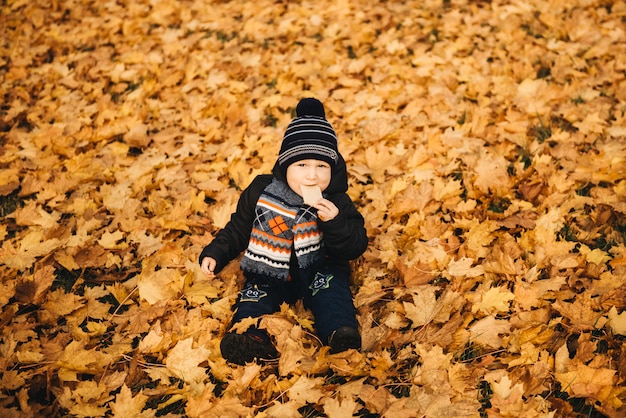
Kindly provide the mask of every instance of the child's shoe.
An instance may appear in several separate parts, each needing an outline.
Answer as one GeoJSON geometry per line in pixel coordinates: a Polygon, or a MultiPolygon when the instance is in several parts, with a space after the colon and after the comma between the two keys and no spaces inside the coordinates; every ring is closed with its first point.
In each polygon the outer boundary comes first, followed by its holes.
{"type": "Polygon", "coordinates": [[[269,336],[263,331],[256,329],[251,329],[241,334],[232,332],[225,334],[220,344],[222,356],[228,361],[240,365],[244,365],[255,360],[267,360],[274,359],[279,355],[271,342],[269,336]]]}
{"type": "Polygon", "coordinates": [[[332,332],[328,339],[328,345],[331,347],[330,352],[334,354],[345,351],[349,349],[355,349],[359,350],[361,347],[361,338],[357,329],[347,326],[343,326],[332,332]]]}

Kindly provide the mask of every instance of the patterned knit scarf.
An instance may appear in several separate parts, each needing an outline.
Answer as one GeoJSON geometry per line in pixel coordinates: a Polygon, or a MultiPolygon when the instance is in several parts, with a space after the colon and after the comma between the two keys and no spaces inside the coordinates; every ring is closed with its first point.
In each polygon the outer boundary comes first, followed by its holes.
{"type": "Polygon", "coordinates": [[[323,251],[322,233],[318,230],[316,209],[304,204],[302,198],[298,195],[284,182],[274,179],[271,183],[265,188],[256,204],[255,215],[248,247],[241,261],[241,267],[244,272],[263,275],[286,281],[288,279],[291,254],[294,249],[299,268],[304,269],[312,265],[322,257],[323,251]]]}

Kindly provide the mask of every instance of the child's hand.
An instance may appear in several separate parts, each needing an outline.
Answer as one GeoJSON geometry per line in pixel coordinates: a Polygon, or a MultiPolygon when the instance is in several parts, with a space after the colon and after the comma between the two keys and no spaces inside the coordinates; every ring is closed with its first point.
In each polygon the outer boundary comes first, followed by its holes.
{"type": "Polygon", "coordinates": [[[317,217],[322,221],[325,222],[329,221],[333,219],[339,214],[339,210],[334,203],[329,200],[323,198],[318,200],[314,206],[318,211],[317,217]]]}
{"type": "Polygon", "coordinates": [[[215,275],[214,271],[217,263],[216,260],[210,257],[204,257],[201,264],[201,269],[202,271],[206,276],[211,278],[216,276],[215,275]]]}

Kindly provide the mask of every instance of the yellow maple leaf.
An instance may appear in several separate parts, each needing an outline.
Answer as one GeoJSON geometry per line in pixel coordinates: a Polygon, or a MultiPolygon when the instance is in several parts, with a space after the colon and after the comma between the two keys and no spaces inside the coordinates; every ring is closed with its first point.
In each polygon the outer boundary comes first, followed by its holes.
{"type": "Polygon", "coordinates": [[[277,348],[280,352],[280,356],[278,364],[279,374],[282,376],[286,376],[292,373],[296,373],[301,370],[301,364],[307,355],[303,349],[302,342],[294,340],[291,336],[285,336],[278,344],[277,348]]]}
{"type": "Polygon", "coordinates": [[[0,169],[0,196],[5,196],[9,194],[19,187],[20,183],[19,174],[19,169],[15,168],[11,168],[7,169],[0,169]]]}
{"type": "Polygon", "coordinates": [[[291,401],[283,402],[275,401],[272,406],[271,406],[262,412],[257,416],[262,418],[267,417],[301,418],[303,416],[299,409],[303,406],[298,403],[299,402],[289,400],[291,401]]]}
{"type": "Polygon", "coordinates": [[[143,258],[151,255],[155,252],[162,248],[164,244],[161,238],[148,233],[146,230],[133,230],[128,235],[130,242],[134,242],[138,243],[137,254],[139,257],[143,258]]]}
{"type": "Polygon", "coordinates": [[[319,377],[315,378],[310,378],[302,374],[287,391],[290,400],[292,400],[301,406],[303,406],[308,403],[311,404],[316,404],[324,394],[324,393],[321,389],[324,383],[324,379],[319,377]]]}
{"type": "Polygon", "coordinates": [[[118,249],[123,249],[128,247],[127,243],[122,241],[125,236],[124,232],[120,231],[119,229],[114,232],[107,232],[109,231],[104,232],[98,242],[102,247],[109,250],[118,249]]]}
{"type": "Polygon", "coordinates": [[[595,310],[593,301],[588,293],[583,293],[575,296],[577,297],[572,303],[558,300],[552,304],[553,308],[570,321],[571,325],[581,330],[591,330],[603,326],[602,319],[602,313],[595,310]]]}
{"type": "Polygon", "coordinates": [[[433,194],[434,199],[438,201],[443,201],[451,197],[457,196],[462,194],[463,190],[461,186],[461,181],[450,181],[446,179],[445,181],[439,178],[436,178],[434,183],[433,194]]]}
{"type": "Polygon", "coordinates": [[[65,317],[79,309],[83,306],[85,299],[73,293],[66,293],[61,289],[57,289],[48,293],[46,300],[43,305],[48,312],[54,316],[65,316],[65,317]]]}
{"type": "MultiPolygon", "coordinates": [[[[403,315],[397,312],[392,312],[384,319],[383,324],[391,329],[395,329],[397,330],[406,327],[408,323],[403,315]]],[[[405,306],[405,310],[407,309],[405,306]]]]}
{"type": "Polygon", "coordinates": [[[501,312],[507,312],[510,306],[510,302],[515,298],[514,294],[504,287],[494,287],[489,289],[481,295],[481,299],[479,303],[474,304],[472,307],[472,313],[482,312],[488,315],[501,312]]]}
{"type": "Polygon", "coordinates": [[[493,232],[500,228],[499,224],[495,221],[487,220],[480,222],[476,219],[465,222],[459,222],[459,227],[469,229],[464,235],[466,239],[464,245],[468,250],[468,256],[478,258],[485,258],[490,252],[489,245],[495,238],[493,232]]]}
{"type": "Polygon", "coordinates": [[[159,323],[157,323],[143,339],[139,343],[138,348],[139,352],[144,353],[149,353],[158,352],[162,350],[170,340],[170,339],[166,337],[162,331],[159,323]]]}
{"type": "Polygon", "coordinates": [[[115,402],[111,402],[109,405],[114,418],[120,418],[150,416],[154,414],[149,411],[142,411],[149,397],[140,392],[134,396],[126,384],[124,384],[115,398],[115,402]]]}
{"type": "Polygon", "coordinates": [[[523,344],[521,348],[520,356],[514,359],[507,364],[511,367],[526,364],[535,364],[539,356],[540,350],[532,343],[528,342],[523,344]]]}
{"type": "Polygon", "coordinates": [[[585,245],[581,245],[580,252],[584,255],[587,262],[593,263],[597,265],[601,265],[605,264],[613,258],[606,253],[606,252],[598,248],[592,250],[585,245]]]}
{"type": "Polygon", "coordinates": [[[448,265],[448,272],[451,276],[458,277],[477,277],[483,275],[485,272],[483,266],[479,265],[472,267],[475,261],[474,259],[467,257],[463,257],[457,260],[450,260],[450,263],[448,265]]]}
{"type": "Polygon", "coordinates": [[[119,211],[123,209],[125,204],[132,194],[132,191],[129,183],[120,183],[111,186],[106,184],[101,186],[101,191],[103,203],[104,206],[113,212],[119,211]]]}
{"type": "Polygon", "coordinates": [[[207,417],[214,416],[211,412],[218,403],[215,399],[215,384],[208,382],[198,383],[196,382],[193,386],[193,391],[187,398],[187,402],[185,406],[185,413],[190,417],[207,417]]]}
{"type": "Polygon", "coordinates": [[[361,382],[361,389],[359,395],[359,397],[369,411],[373,413],[381,414],[387,407],[391,399],[395,399],[385,386],[378,387],[361,382]]]}
{"type": "Polygon", "coordinates": [[[503,341],[499,334],[508,334],[510,331],[510,323],[506,320],[496,319],[494,315],[491,315],[479,320],[469,327],[471,340],[481,345],[495,349],[501,347],[503,341]]]}
{"type": "Polygon", "coordinates": [[[403,302],[403,306],[406,312],[406,318],[413,322],[412,327],[416,328],[426,324],[433,320],[439,309],[436,297],[436,292],[438,289],[434,286],[427,285],[425,286],[420,286],[413,295],[413,302],[403,302]]]}
{"type": "Polygon", "coordinates": [[[96,374],[102,371],[109,364],[113,361],[114,357],[102,351],[95,349],[85,349],[85,342],[73,341],[63,348],[63,352],[59,357],[56,364],[59,368],[59,376],[62,380],[69,381],[78,381],[77,373],[87,373],[96,374]]]}
{"type": "Polygon", "coordinates": [[[591,112],[586,114],[585,118],[579,122],[575,122],[573,125],[579,129],[581,133],[585,134],[594,133],[599,134],[603,132],[607,123],[605,120],[600,117],[599,112],[591,112]]]}
{"type": "Polygon", "coordinates": [[[508,162],[503,156],[494,156],[484,151],[478,163],[474,168],[476,172],[476,177],[473,183],[479,190],[486,194],[493,193],[500,195],[507,193],[511,186],[511,180],[507,171],[508,166],[508,162]]]}
{"type": "Polygon", "coordinates": [[[26,382],[26,373],[15,370],[6,370],[0,379],[0,384],[7,390],[15,390],[23,386],[26,382]]]}
{"type": "Polygon", "coordinates": [[[218,289],[213,283],[205,281],[199,281],[193,283],[189,286],[185,286],[184,293],[185,297],[191,302],[200,304],[201,303],[218,297],[219,293],[218,289]]]}
{"type": "Polygon", "coordinates": [[[68,254],[68,250],[69,249],[65,248],[58,251],[54,253],[54,260],[64,267],[66,270],[70,271],[75,270],[79,270],[80,266],[76,262],[73,255],[68,254]]]}
{"type": "MultiPolygon", "coordinates": [[[[452,355],[443,351],[442,347],[436,345],[416,344],[416,351],[423,360],[422,370],[448,370],[452,360],[452,355]]],[[[416,382],[423,383],[422,381],[416,380],[416,382]]]]}
{"type": "Polygon", "coordinates": [[[515,301],[518,304],[525,310],[530,310],[531,307],[536,307],[541,306],[541,301],[551,292],[558,291],[562,286],[566,284],[566,277],[562,276],[556,276],[546,279],[536,280],[537,274],[537,270],[535,265],[526,275],[526,280],[517,280],[514,287],[515,301]]]}
{"type": "Polygon", "coordinates": [[[360,408],[360,404],[351,398],[325,398],[323,401],[323,409],[326,415],[330,418],[338,418],[349,417],[353,416],[356,411],[360,408]]]}
{"type": "Polygon", "coordinates": [[[64,386],[62,391],[57,398],[61,406],[69,410],[71,415],[82,416],[103,416],[108,409],[103,404],[110,399],[106,386],[92,381],[79,381],[73,391],[68,386],[64,386]]]}
{"type": "Polygon", "coordinates": [[[591,397],[601,400],[602,395],[606,395],[604,388],[615,385],[616,381],[616,370],[604,368],[594,368],[581,363],[571,365],[569,372],[555,373],[556,379],[560,382],[562,387],[573,397],[591,397]]]}
{"type": "Polygon", "coordinates": [[[529,114],[533,114],[534,115],[543,113],[546,103],[548,97],[545,92],[548,90],[548,85],[545,79],[532,79],[526,78],[518,85],[516,94],[514,97],[516,104],[524,111],[529,114]]]}
{"type": "Polygon", "coordinates": [[[23,270],[32,266],[36,259],[42,256],[46,255],[62,246],[63,242],[59,238],[46,239],[43,231],[38,229],[23,235],[19,241],[18,248],[14,247],[10,240],[4,241],[0,251],[0,258],[7,267],[19,270],[23,270]]]}
{"type": "Polygon", "coordinates": [[[40,362],[45,360],[45,355],[41,352],[41,348],[38,342],[28,342],[20,345],[18,349],[15,353],[18,361],[23,364],[31,364],[40,362]]]}
{"type": "Polygon", "coordinates": [[[521,410],[523,402],[522,397],[524,393],[524,388],[522,383],[513,383],[507,374],[505,374],[498,380],[494,380],[490,382],[494,395],[491,400],[493,406],[500,409],[504,409],[508,410],[513,405],[514,409],[521,410]]]}
{"type": "Polygon", "coordinates": [[[371,362],[371,369],[369,373],[371,377],[377,378],[383,380],[388,376],[389,370],[393,365],[394,363],[389,352],[387,350],[383,350],[379,355],[375,355],[371,362]]]}
{"type": "Polygon", "coordinates": [[[150,304],[154,304],[160,301],[175,298],[183,291],[184,285],[184,278],[178,269],[171,269],[165,268],[159,270],[142,272],[138,279],[138,285],[139,295],[143,298],[150,304]]]}
{"type": "Polygon", "coordinates": [[[178,342],[174,348],[170,350],[165,361],[165,365],[174,375],[187,382],[199,381],[206,378],[205,368],[197,366],[209,357],[209,350],[201,346],[193,348],[193,338],[190,337],[178,342]]]}
{"type": "Polygon", "coordinates": [[[254,415],[255,408],[247,406],[239,399],[235,397],[226,397],[217,400],[214,404],[210,405],[211,409],[208,413],[200,415],[196,415],[197,418],[229,418],[250,417],[254,415]]]}
{"type": "Polygon", "coordinates": [[[15,220],[18,225],[33,226],[40,226],[47,229],[54,227],[57,223],[60,217],[60,214],[55,212],[51,213],[46,212],[35,200],[31,200],[22,208],[17,208],[14,214],[15,220]]]}
{"type": "Polygon", "coordinates": [[[232,371],[232,375],[226,394],[230,394],[232,396],[236,396],[247,391],[250,387],[255,385],[260,381],[259,374],[262,367],[259,363],[251,363],[244,366],[239,367],[232,371]]]}
{"type": "Polygon", "coordinates": [[[223,228],[227,224],[230,219],[230,217],[236,207],[238,195],[236,190],[230,188],[220,194],[220,204],[211,206],[208,215],[216,227],[223,228]]]}

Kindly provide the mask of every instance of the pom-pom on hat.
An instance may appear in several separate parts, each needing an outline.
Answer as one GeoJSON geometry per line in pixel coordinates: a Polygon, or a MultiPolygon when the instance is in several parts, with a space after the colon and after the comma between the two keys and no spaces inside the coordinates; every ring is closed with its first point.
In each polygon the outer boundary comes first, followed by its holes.
{"type": "Polygon", "coordinates": [[[303,98],[296,107],[296,118],[292,120],[285,132],[277,162],[279,167],[284,171],[291,163],[306,159],[314,159],[324,161],[334,167],[339,160],[336,134],[332,126],[325,118],[325,112],[323,104],[315,98],[303,98]]]}

